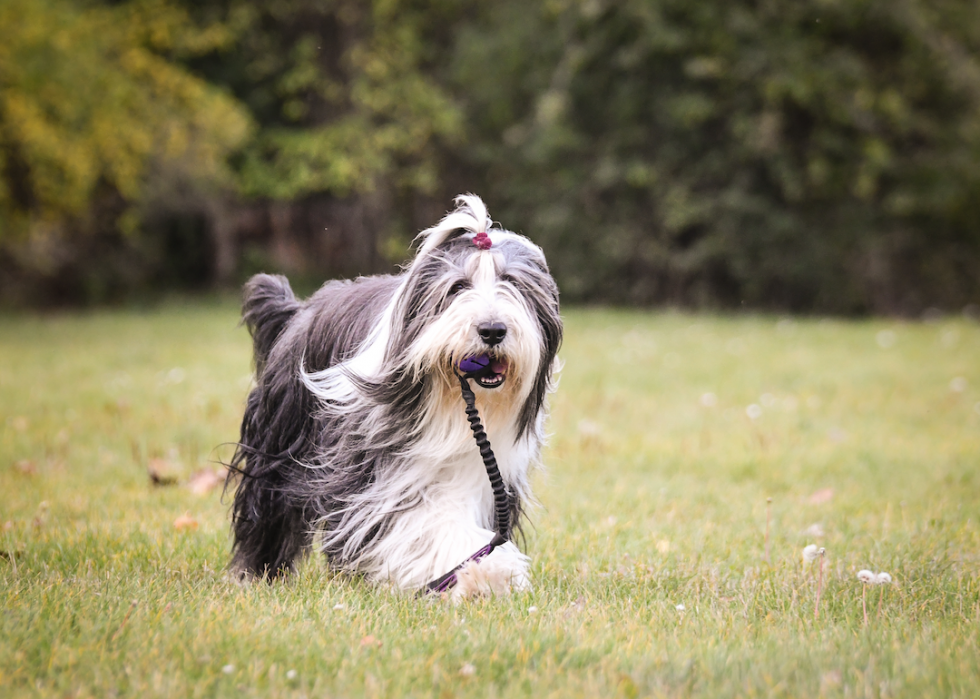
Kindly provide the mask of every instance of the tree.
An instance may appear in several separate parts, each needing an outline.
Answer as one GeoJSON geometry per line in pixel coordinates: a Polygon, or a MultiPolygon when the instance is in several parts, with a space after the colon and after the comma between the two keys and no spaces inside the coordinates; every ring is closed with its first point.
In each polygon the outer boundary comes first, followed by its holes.
{"type": "Polygon", "coordinates": [[[797,2],[634,0],[613,3],[587,0],[541,4],[497,3],[459,36],[455,80],[472,100],[473,164],[489,174],[486,186],[504,201],[508,220],[521,220],[547,247],[566,298],[638,303],[664,302],[847,312],[913,312],[930,303],[952,306],[980,299],[980,65],[976,59],[980,38],[974,4],[962,0],[834,3],[820,0],[797,2]]]}
{"type": "Polygon", "coordinates": [[[15,259],[15,268],[56,276],[78,253],[79,237],[135,236],[140,221],[137,209],[153,168],[175,167],[199,185],[213,188],[234,186],[225,158],[246,140],[252,127],[249,113],[225,91],[188,72],[180,60],[227,45],[232,36],[223,25],[197,26],[183,9],[165,0],[147,0],[111,5],[59,0],[5,0],[0,6],[0,243],[4,257],[15,259]]]}

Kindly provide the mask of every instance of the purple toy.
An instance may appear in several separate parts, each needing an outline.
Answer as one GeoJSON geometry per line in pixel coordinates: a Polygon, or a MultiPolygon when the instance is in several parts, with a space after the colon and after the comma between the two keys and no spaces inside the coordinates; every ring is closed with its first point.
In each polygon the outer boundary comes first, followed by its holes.
{"type": "Polygon", "coordinates": [[[490,366],[491,361],[489,355],[478,355],[465,358],[459,362],[458,367],[463,374],[471,374],[483,372],[490,366]]]}

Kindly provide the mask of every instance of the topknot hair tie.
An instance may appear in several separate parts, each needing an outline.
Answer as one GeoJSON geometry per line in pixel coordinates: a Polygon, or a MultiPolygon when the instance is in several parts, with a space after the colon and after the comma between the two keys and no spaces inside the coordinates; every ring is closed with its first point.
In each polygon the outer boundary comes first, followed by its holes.
{"type": "Polygon", "coordinates": [[[485,231],[480,231],[473,239],[472,243],[482,250],[489,250],[493,243],[485,231]]]}

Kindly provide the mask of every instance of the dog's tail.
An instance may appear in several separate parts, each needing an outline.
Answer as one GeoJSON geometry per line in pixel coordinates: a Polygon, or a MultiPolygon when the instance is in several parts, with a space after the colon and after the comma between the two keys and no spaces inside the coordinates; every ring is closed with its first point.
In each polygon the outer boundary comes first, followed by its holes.
{"type": "Polygon", "coordinates": [[[243,294],[242,321],[247,327],[253,339],[253,353],[257,378],[262,375],[268,356],[287,323],[302,306],[293,293],[287,279],[280,275],[256,274],[245,284],[243,294]]]}

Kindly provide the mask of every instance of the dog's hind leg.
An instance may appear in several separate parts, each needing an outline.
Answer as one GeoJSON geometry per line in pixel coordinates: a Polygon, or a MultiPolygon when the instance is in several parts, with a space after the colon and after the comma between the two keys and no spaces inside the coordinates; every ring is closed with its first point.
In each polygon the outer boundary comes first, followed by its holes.
{"type": "Polygon", "coordinates": [[[282,492],[264,478],[256,478],[245,475],[237,490],[235,498],[233,527],[235,538],[234,550],[231,566],[233,573],[245,578],[253,577],[273,579],[283,577],[294,570],[296,561],[311,545],[310,527],[301,509],[290,504],[282,492]]]}

